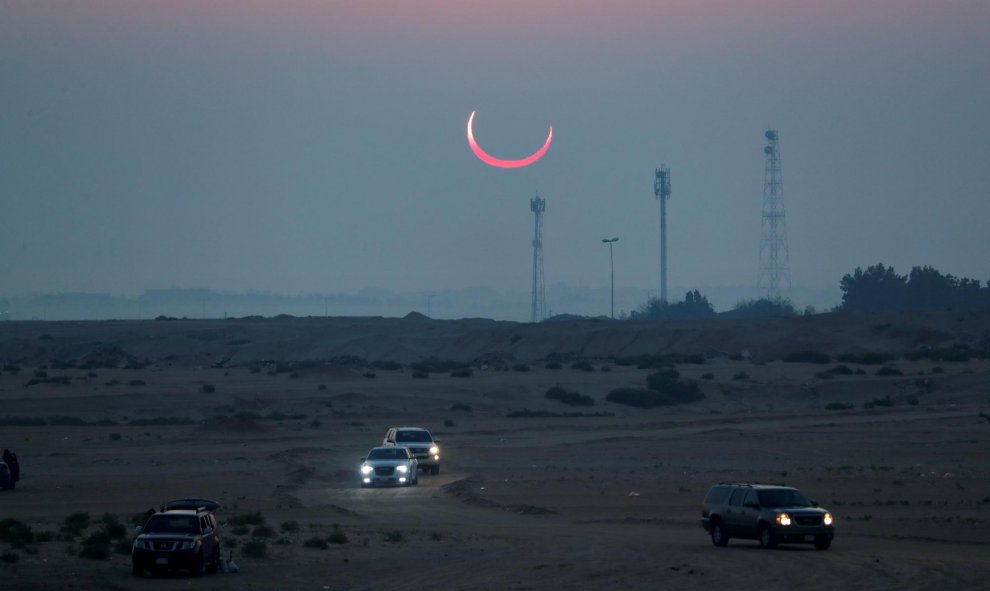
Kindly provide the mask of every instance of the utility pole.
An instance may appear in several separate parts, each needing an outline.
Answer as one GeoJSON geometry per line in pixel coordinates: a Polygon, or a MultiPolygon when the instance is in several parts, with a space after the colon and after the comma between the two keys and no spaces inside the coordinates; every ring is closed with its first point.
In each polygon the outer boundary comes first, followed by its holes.
{"type": "Polygon", "coordinates": [[[611,290],[611,318],[615,319],[614,308],[614,267],[613,244],[619,240],[618,236],[610,239],[602,239],[602,243],[607,243],[609,247],[610,259],[611,290]]]}
{"type": "Polygon", "coordinates": [[[660,238],[661,244],[660,259],[660,298],[662,302],[667,302],[667,237],[666,214],[666,202],[670,197],[671,193],[670,172],[669,168],[662,165],[655,170],[655,179],[654,188],[655,196],[660,204],[660,238]]]}

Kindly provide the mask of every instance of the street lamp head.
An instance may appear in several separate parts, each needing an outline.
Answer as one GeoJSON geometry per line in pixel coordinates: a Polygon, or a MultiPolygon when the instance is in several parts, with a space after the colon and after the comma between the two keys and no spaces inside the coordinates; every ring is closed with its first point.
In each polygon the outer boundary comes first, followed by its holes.
{"type": "Polygon", "coordinates": [[[602,239],[602,242],[605,243],[611,243],[616,242],[620,239],[617,237],[613,237],[615,238],[607,239],[602,239]]]}

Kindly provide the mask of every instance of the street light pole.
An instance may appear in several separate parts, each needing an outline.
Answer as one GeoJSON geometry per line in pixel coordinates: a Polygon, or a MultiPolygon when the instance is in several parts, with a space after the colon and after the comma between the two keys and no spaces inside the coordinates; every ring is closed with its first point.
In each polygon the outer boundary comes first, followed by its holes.
{"type": "Polygon", "coordinates": [[[611,318],[615,319],[614,310],[614,266],[613,247],[613,243],[618,241],[619,237],[614,237],[610,239],[602,239],[602,242],[609,244],[610,260],[611,288],[611,318]]]}

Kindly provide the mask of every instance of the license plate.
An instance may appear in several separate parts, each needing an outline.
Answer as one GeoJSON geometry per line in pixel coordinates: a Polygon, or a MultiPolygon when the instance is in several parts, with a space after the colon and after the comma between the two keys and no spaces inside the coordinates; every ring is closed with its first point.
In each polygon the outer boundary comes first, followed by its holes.
{"type": "Polygon", "coordinates": [[[158,565],[167,565],[168,563],[168,557],[156,557],[155,560],[155,564],[158,565]]]}
{"type": "Polygon", "coordinates": [[[811,535],[806,535],[805,537],[805,541],[808,542],[812,542],[815,540],[815,536],[811,535]]]}

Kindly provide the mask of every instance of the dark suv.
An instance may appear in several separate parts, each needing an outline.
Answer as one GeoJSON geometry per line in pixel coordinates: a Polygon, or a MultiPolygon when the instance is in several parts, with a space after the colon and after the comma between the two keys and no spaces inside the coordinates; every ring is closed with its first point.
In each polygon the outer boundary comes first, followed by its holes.
{"type": "Polygon", "coordinates": [[[137,528],[137,536],[132,547],[132,573],[140,577],[145,570],[188,570],[198,577],[203,571],[216,572],[220,564],[220,545],[219,530],[216,514],[218,503],[204,499],[180,499],[164,504],[159,511],[149,516],[143,526],[137,528]]]}
{"type": "Polygon", "coordinates": [[[383,440],[382,446],[389,447],[408,447],[417,460],[419,469],[429,472],[434,475],[439,474],[440,468],[440,455],[439,440],[435,440],[432,435],[427,429],[416,427],[393,427],[388,430],[383,440]]]}
{"type": "Polygon", "coordinates": [[[789,486],[751,483],[719,483],[711,488],[706,496],[702,509],[702,526],[710,534],[714,546],[726,546],[730,538],[757,539],[764,548],[772,548],[781,543],[813,543],[816,549],[823,550],[829,548],[834,536],[833,515],[809,500],[798,490],[789,486]]]}

